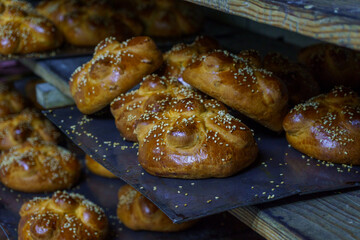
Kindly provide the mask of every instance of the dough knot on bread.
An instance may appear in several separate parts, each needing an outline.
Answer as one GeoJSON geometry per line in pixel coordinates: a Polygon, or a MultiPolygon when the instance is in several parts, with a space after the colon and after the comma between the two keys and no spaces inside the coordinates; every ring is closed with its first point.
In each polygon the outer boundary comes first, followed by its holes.
{"type": "Polygon", "coordinates": [[[121,43],[114,38],[108,38],[97,45],[92,60],[77,69],[73,74],[70,80],[70,91],[74,99],[76,104],[80,111],[86,114],[91,114],[103,108],[122,93],[126,92],[140,82],[142,78],[158,69],[162,63],[162,54],[157,48],[154,42],[151,38],[142,36],[133,38],[121,43]]]}
{"type": "Polygon", "coordinates": [[[354,164],[360,164],[360,150],[359,146],[360,140],[360,98],[356,93],[348,88],[342,87],[336,87],[328,93],[320,95],[294,107],[285,118],[283,124],[288,142],[297,150],[317,159],[328,161],[335,163],[354,164]]]}
{"type": "Polygon", "coordinates": [[[145,230],[150,231],[171,232],[180,231],[190,227],[196,222],[190,221],[185,223],[179,224],[175,224],[157,207],[149,200],[142,195],[129,185],[125,185],[120,188],[118,192],[118,196],[119,200],[117,210],[117,215],[120,220],[124,225],[133,230],[145,230]]]}
{"type": "Polygon", "coordinates": [[[23,204],[20,210],[20,214],[21,218],[19,223],[18,230],[19,239],[24,240],[35,240],[46,239],[50,240],[61,239],[105,239],[108,231],[108,222],[103,210],[102,209],[79,194],[72,193],[68,193],[64,191],[58,191],[50,198],[35,198],[23,204]]]}

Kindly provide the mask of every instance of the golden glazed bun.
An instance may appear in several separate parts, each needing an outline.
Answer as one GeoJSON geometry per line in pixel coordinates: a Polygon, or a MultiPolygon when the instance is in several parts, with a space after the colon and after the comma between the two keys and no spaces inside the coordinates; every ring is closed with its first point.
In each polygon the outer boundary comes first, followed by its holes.
{"type": "Polygon", "coordinates": [[[102,209],[79,194],[58,191],[50,198],[35,198],[23,204],[20,210],[20,214],[21,218],[18,227],[18,240],[54,240],[63,239],[70,240],[74,239],[81,240],[93,239],[99,240],[106,239],[108,228],[108,223],[106,215],[102,209]]]}
{"type": "Polygon", "coordinates": [[[188,222],[180,224],[175,224],[157,207],[149,200],[142,195],[129,185],[125,185],[120,188],[118,192],[118,196],[119,200],[117,210],[117,215],[120,221],[127,227],[133,230],[144,230],[148,231],[169,232],[174,232],[183,230],[193,226],[195,222],[193,221],[188,222]]]}
{"type": "Polygon", "coordinates": [[[243,114],[253,119],[268,128],[274,131],[282,131],[282,121],[288,110],[288,93],[285,85],[280,79],[270,72],[263,69],[252,66],[247,60],[225,51],[218,50],[203,55],[195,60],[187,67],[183,73],[183,80],[199,90],[237,110],[243,114]]]}
{"type": "Polygon", "coordinates": [[[163,75],[170,77],[174,77],[179,79],[181,82],[182,78],[182,73],[186,67],[190,64],[193,58],[205,53],[212,51],[220,47],[218,43],[215,39],[209,38],[211,37],[198,36],[193,43],[189,44],[180,43],[172,47],[173,48],[164,54],[164,63],[163,75]]]}
{"type": "Polygon", "coordinates": [[[139,142],[139,155],[138,159],[142,167],[152,175],[165,177],[191,179],[195,179],[215,177],[219,178],[223,177],[227,177],[237,173],[255,161],[257,155],[258,149],[250,129],[239,120],[228,114],[225,106],[213,99],[203,99],[191,96],[183,99],[174,99],[169,102],[163,103],[168,110],[161,112],[148,112],[143,114],[136,125],[135,133],[139,142]]]}
{"type": "Polygon", "coordinates": [[[6,85],[7,84],[0,83],[0,118],[2,118],[8,116],[8,115],[18,113],[22,111],[25,107],[25,102],[23,98],[19,93],[14,90],[12,90],[10,86],[6,85]]]}
{"type": "Polygon", "coordinates": [[[286,137],[288,141],[293,147],[301,152],[317,159],[335,163],[352,164],[360,164],[360,98],[356,93],[344,87],[336,87],[326,95],[319,95],[302,104],[295,106],[284,119],[283,125],[286,132],[286,137]]]}
{"type": "Polygon", "coordinates": [[[123,11],[117,6],[116,1],[106,0],[99,1],[97,0],[51,0],[42,2],[37,6],[37,10],[44,16],[54,22],[64,35],[68,43],[79,46],[95,46],[101,41],[108,37],[112,36],[122,41],[130,37],[141,34],[143,30],[143,27],[140,21],[123,11]]]}
{"type": "Polygon", "coordinates": [[[85,158],[85,162],[88,169],[93,173],[100,176],[110,178],[117,178],[117,177],[104,167],[93,159],[88,155],[86,155],[85,158]]]}
{"type": "Polygon", "coordinates": [[[24,192],[45,192],[58,190],[71,187],[77,180],[80,174],[80,164],[76,158],[68,150],[50,143],[46,143],[32,140],[20,145],[16,146],[7,151],[3,152],[0,157],[0,179],[3,184],[10,188],[24,192]]]}
{"type": "Polygon", "coordinates": [[[8,116],[0,119],[0,150],[6,150],[12,147],[22,143],[31,138],[37,138],[47,142],[55,143],[60,135],[59,133],[53,126],[49,121],[41,117],[40,114],[33,110],[25,109],[21,113],[8,116]]]}
{"type": "Polygon", "coordinates": [[[140,82],[142,78],[158,69],[162,63],[162,54],[157,48],[152,39],[148,37],[136,37],[120,43],[113,38],[108,38],[102,42],[97,46],[92,60],[77,69],[73,74],[70,80],[70,90],[78,108],[83,114],[91,114],[101,109],[111,102],[115,98],[121,94],[126,92],[140,82]]]}
{"type": "Polygon", "coordinates": [[[312,45],[301,50],[298,56],[298,61],[308,67],[314,76],[320,83],[321,87],[327,89],[338,85],[342,85],[356,89],[360,89],[360,52],[334,45],[321,43],[321,44],[312,45]]]}
{"type": "Polygon", "coordinates": [[[52,22],[36,13],[28,2],[16,0],[0,0],[0,54],[23,54],[51,50],[60,46],[63,38],[52,22]]]}

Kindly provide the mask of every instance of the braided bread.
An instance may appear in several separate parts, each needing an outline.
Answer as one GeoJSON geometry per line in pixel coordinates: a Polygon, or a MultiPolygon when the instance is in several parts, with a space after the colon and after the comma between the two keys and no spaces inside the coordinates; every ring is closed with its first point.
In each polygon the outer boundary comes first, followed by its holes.
{"type": "Polygon", "coordinates": [[[195,60],[187,67],[183,73],[183,79],[192,86],[237,110],[247,116],[255,120],[266,127],[274,131],[281,131],[283,118],[287,112],[288,93],[286,87],[283,82],[271,73],[263,69],[257,68],[252,66],[244,59],[224,51],[213,51],[215,52],[205,54],[195,60]]]}
{"type": "Polygon", "coordinates": [[[0,150],[5,150],[22,143],[31,138],[36,138],[40,139],[44,141],[51,142],[55,143],[60,135],[59,133],[48,120],[42,118],[38,113],[33,110],[26,109],[19,114],[6,117],[0,119],[0,150]]]}
{"type": "Polygon", "coordinates": [[[250,129],[239,120],[228,114],[224,106],[214,99],[199,99],[192,97],[181,99],[175,99],[167,103],[169,106],[167,111],[159,112],[150,112],[144,113],[138,121],[135,131],[139,144],[139,154],[138,159],[141,165],[146,171],[155,176],[190,179],[195,179],[215,177],[219,178],[233,175],[251,164],[256,158],[258,150],[250,129]]]}
{"type": "Polygon", "coordinates": [[[0,84],[0,118],[2,118],[8,115],[21,112],[25,107],[25,102],[21,95],[17,92],[11,89],[8,85],[4,84],[0,84]]]}
{"type": "Polygon", "coordinates": [[[162,54],[157,48],[153,40],[148,37],[136,37],[120,43],[113,38],[108,38],[100,43],[96,48],[93,59],[76,70],[73,74],[70,80],[70,91],[80,111],[86,114],[91,114],[101,109],[111,102],[114,98],[127,91],[139,83],[143,77],[155,71],[162,63],[162,54]]]}
{"type": "Polygon", "coordinates": [[[183,230],[188,228],[194,225],[195,221],[190,221],[185,223],[179,224],[175,224],[158,208],[154,204],[133,188],[129,185],[125,185],[120,188],[118,192],[118,196],[119,200],[117,210],[117,215],[120,221],[127,227],[133,230],[142,230],[164,232],[174,232],[183,230]]]}
{"type": "Polygon", "coordinates": [[[167,103],[174,98],[181,99],[188,97],[192,97],[199,98],[203,97],[198,93],[187,87],[183,86],[180,82],[173,78],[160,77],[160,76],[154,74],[144,77],[144,78],[139,89],[121,95],[111,103],[111,111],[115,119],[116,125],[121,134],[126,140],[133,141],[137,141],[136,135],[134,132],[137,120],[146,112],[157,112],[164,111],[170,107],[167,103]]]}
{"type": "Polygon", "coordinates": [[[192,59],[193,58],[205,53],[209,52],[220,47],[216,40],[211,38],[202,36],[198,36],[193,43],[189,44],[180,43],[172,47],[173,48],[164,54],[164,60],[165,66],[163,70],[163,75],[170,77],[176,77],[180,81],[182,81],[182,73],[186,66],[190,64],[192,59]]]}
{"type": "Polygon", "coordinates": [[[85,158],[85,162],[88,169],[93,173],[103,177],[112,178],[117,178],[117,177],[104,167],[93,159],[88,155],[86,155],[85,158]]]}
{"type": "Polygon", "coordinates": [[[41,2],[37,7],[37,9],[40,13],[54,22],[64,35],[67,41],[68,42],[74,45],[81,46],[94,46],[106,38],[112,36],[122,41],[135,35],[139,35],[143,32],[143,27],[140,21],[125,12],[120,10],[116,4],[116,1],[105,0],[101,1],[93,0],[52,0],[41,2]]]}
{"type": "Polygon", "coordinates": [[[325,95],[320,95],[294,107],[285,118],[283,123],[286,133],[286,137],[289,143],[297,150],[317,159],[328,161],[335,163],[354,164],[360,164],[360,97],[354,92],[349,89],[342,87],[337,87],[325,95]]]}
{"type": "Polygon", "coordinates": [[[23,204],[20,210],[20,214],[21,218],[18,227],[18,240],[36,240],[45,239],[50,240],[65,239],[69,240],[74,239],[82,240],[91,239],[98,240],[105,239],[108,231],[108,222],[103,210],[102,209],[79,194],[58,191],[50,198],[35,198],[23,204]]]}
{"type": "Polygon", "coordinates": [[[334,45],[328,44],[317,44],[305,48],[301,50],[298,56],[298,61],[306,66],[320,83],[321,87],[325,89],[328,89],[338,85],[342,85],[356,89],[360,89],[360,52],[334,45]]]}
{"type": "Polygon", "coordinates": [[[39,52],[53,49],[60,46],[63,38],[51,21],[50,21],[36,13],[29,3],[24,1],[4,0],[0,0],[0,54],[16,54],[18,53],[23,54],[35,52],[39,52]]]}
{"type": "Polygon", "coordinates": [[[53,191],[71,187],[77,180],[80,174],[80,164],[75,157],[68,151],[60,147],[50,143],[39,142],[32,140],[16,146],[1,154],[0,159],[0,179],[2,183],[10,188],[20,191],[27,192],[38,192],[53,191]]]}

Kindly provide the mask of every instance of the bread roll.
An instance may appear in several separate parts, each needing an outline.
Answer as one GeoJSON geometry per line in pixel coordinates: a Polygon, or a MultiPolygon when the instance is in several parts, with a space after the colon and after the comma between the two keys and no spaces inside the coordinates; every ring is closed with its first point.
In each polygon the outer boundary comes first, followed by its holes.
{"type": "Polygon", "coordinates": [[[197,179],[215,177],[219,178],[223,177],[227,177],[237,173],[255,161],[258,150],[254,139],[251,130],[239,120],[228,114],[225,106],[213,99],[199,99],[192,97],[181,99],[175,99],[167,103],[169,110],[161,112],[146,113],[142,115],[137,124],[135,131],[139,144],[139,154],[138,159],[142,167],[149,173],[156,176],[189,179],[197,179]]]}
{"type": "Polygon", "coordinates": [[[92,60],[77,69],[73,74],[70,80],[70,91],[74,99],[79,110],[85,114],[91,114],[101,109],[111,102],[115,98],[121,94],[126,92],[140,82],[142,78],[158,69],[162,63],[162,54],[157,48],[152,39],[148,37],[136,37],[120,43],[113,38],[108,38],[102,42],[97,46],[92,60]]]}
{"type": "Polygon", "coordinates": [[[327,94],[317,96],[302,104],[295,106],[284,119],[283,125],[286,132],[286,137],[288,141],[293,147],[301,152],[317,159],[335,163],[352,164],[360,164],[360,98],[356,93],[345,87],[336,87],[327,94]]]}
{"type": "Polygon", "coordinates": [[[0,86],[0,118],[2,118],[8,116],[8,115],[18,113],[22,111],[26,106],[25,107],[25,102],[22,96],[17,92],[16,91],[11,89],[11,87],[6,84],[1,83],[0,86]]]}
{"type": "Polygon", "coordinates": [[[286,87],[282,81],[271,73],[263,69],[254,67],[242,58],[227,52],[220,50],[205,54],[195,60],[187,67],[183,73],[183,79],[192,86],[237,110],[243,114],[253,119],[268,128],[274,131],[281,131],[283,118],[287,112],[288,93],[286,87]]]}
{"type": "Polygon", "coordinates": [[[298,56],[298,61],[306,66],[320,83],[321,87],[325,89],[330,89],[338,85],[342,85],[356,89],[360,89],[360,52],[342,47],[330,44],[321,43],[321,44],[312,45],[301,50],[298,56]]]}
{"type": "Polygon", "coordinates": [[[61,45],[63,38],[60,32],[56,28],[52,22],[36,13],[28,2],[17,0],[18,1],[10,0],[0,0],[0,54],[25,54],[35,52],[40,52],[55,49],[61,45]]]}
{"type": "Polygon", "coordinates": [[[130,37],[141,34],[143,30],[142,23],[130,14],[123,11],[119,8],[115,1],[107,0],[98,1],[94,0],[47,0],[42,2],[37,6],[37,10],[44,16],[54,22],[64,35],[67,42],[77,46],[95,46],[101,41],[108,37],[112,36],[122,41],[130,37]]]}
{"type": "Polygon", "coordinates": [[[31,138],[37,138],[44,141],[49,142],[55,143],[60,135],[59,133],[48,120],[42,118],[39,113],[38,113],[33,110],[25,109],[20,113],[15,115],[11,115],[0,119],[0,150],[6,150],[12,147],[22,143],[31,138]]]}
{"type": "Polygon", "coordinates": [[[108,231],[108,220],[102,209],[79,194],[73,193],[68,193],[64,191],[58,191],[50,198],[35,198],[23,204],[20,210],[20,214],[21,218],[18,227],[18,240],[39,240],[45,239],[49,240],[68,239],[77,239],[81,240],[92,239],[101,240],[106,238],[108,231]]]}
{"type": "Polygon", "coordinates": [[[144,230],[148,231],[169,232],[174,232],[183,230],[188,228],[194,225],[195,221],[190,221],[185,223],[179,224],[175,224],[158,208],[154,204],[133,188],[129,185],[125,185],[120,188],[118,192],[118,196],[119,200],[117,210],[117,215],[120,221],[127,227],[133,230],[144,230]]]}
{"type": "Polygon", "coordinates": [[[85,162],[88,169],[93,173],[100,176],[110,178],[117,178],[116,176],[100,164],[93,159],[88,155],[86,155],[85,158],[85,162]]]}
{"type": "Polygon", "coordinates": [[[45,192],[58,190],[71,187],[77,181],[80,174],[80,164],[76,158],[68,150],[50,143],[39,142],[32,140],[16,146],[1,154],[0,159],[0,181],[6,186],[13,189],[24,192],[45,192]]]}

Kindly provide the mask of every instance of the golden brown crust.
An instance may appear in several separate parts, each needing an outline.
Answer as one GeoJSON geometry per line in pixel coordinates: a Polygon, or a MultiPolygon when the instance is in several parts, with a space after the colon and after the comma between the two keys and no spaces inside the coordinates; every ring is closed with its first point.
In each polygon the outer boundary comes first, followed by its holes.
{"type": "Polygon", "coordinates": [[[100,43],[95,50],[94,56],[92,60],[77,69],[73,74],[69,84],[71,93],[80,111],[86,114],[91,114],[101,109],[111,102],[115,98],[121,94],[126,92],[140,82],[142,78],[158,69],[162,63],[162,54],[157,48],[152,39],[148,37],[136,37],[120,43],[113,38],[108,38],[100,43]]]}
{"type": "Polygon", "coordinates": [[[57,27],[61,30],[68,42],[74,45],[81,46],[95,46],[101,41],[110,36],[115,37],[119,40],[122,41],[130,37],[141,34],[143,30],[143,27],[140,21],[125,12],[120,10],[116,4],[116,1],[106,0],[108,1],[86,0],[51,0],[41,2],[37,7],[38,11],[55,23],[57,27]]]}
{"type": "Polygon", "coordinates": [[[31,138],[36,138],[40,139],[44,141],[51,142],[55,143],[60,135],[59,133],[53,126],[49,121],[41,117],[39,113],[38,113],[33,110],[25,109],[21,113],[8,116],[0,119],[0,150],[6,150],[12,147],[22,143],[31,138]]]}
{"type": "Polygon", "coordinates": [[[286,87],[282,81],[271,73],[265,70],[251,66],[246,60],[237,56],[224,51],[217,50],[211,53],[205,54],[193,61],[185,70],[183,74],[183,79],[192,86],[222,102],[251,118],[268,128],[274,131],[281,131],[283,118],[287,112],[288,93],[286,87]]]}
{"type": "Polygon", "coordinates": [[[356,89],[360,89],[360,52],[330,44],[315,44],[317,45],[312,45],[301,50],[298,56],[298,61],[306,66],[320,83],[321,87],[325,89],[328,89],[338,85],[342,85],[356,89]]]}
{"type": "Polygon", "coordinates": [[[0,179],[2,183],[8,187],[19,191],[28,192],[42,192],[53,191],[71,187],[77,180],[80,174],[80,164],[76,158],[67,150],[53,144],[34,141],[28,141],[21,145],[16,146],[1,154],[0,159],[0,179]]]}
{"type": "Polygon", "coordinates": [[[360,150],[359,146],[360,142],[360,99],[358,95],[349,89],[342,87],[337,87],[325,95],[320,95],[294,107],[285,118],[283,124],[288,142],[297,150],[317,159],[328,161],[335,163],[354,164],[360,164],[360,150]]]}
{"type": "Polygon", "coordinates": [[[104,177],[111,178],[117,178],[116,176],[100,164],[93,159],[88,155],[86,155],[85,158],[85,162],[88,169],[93,173],[104,177]]]}
{"type": "Polygon", "coordinates": [[[15,54],[19,53],[22,54],[45,51],[59,47],[62,42],[62,36],[51,21],[50,21],[36,13],[29,3],[23,1],[5,0],[0,0],[0,54],[15,54]]]}
{"type": "Polygon", "coordinates": [[[117,210],[117,215],[120,221],[127,227],[133,230],[142,230],[164,232],[174,232],[183,230],[188,228],[194,225],[195,221],[190,221],[185,223],[179,224],[175,224],[158,208],[154,204],[133,188],[129,185],[125,185],[120,188],[118,192],[118,196],[119,200],[117,210]]]}
{"type": "Polygon", "coordinates": [[[18,113],[22,111],[26,106],[25,107],[25,102],[23,98],[19,93],[14,90],[11,89],[11,87],[5,84],[0,84],[0,118],[2,118],[8,116],[8,115],[18,113]]]}
{"type": "Polygon", "coordinates": [[[164,54],[164,61],[165,65],[162,74],[168,77],[173,77],[178,78],[178,80],[182,81],[182,73],[186,67],[190,64],[193,58],[205,53],[207,53],[211,51],[219,48],[219,44],[216,40],[209,37],[198,36],[193,43],[189,44],[180,43],[172,47],[173,48],[164,54]]]}
{"type": "Polygon", "coordinates": [[[40,110],[45,109],[38,103],[37,99],[36,92],[36,86],[39,84],[44,83],[44,80],[40,79],[32,79],[28,81],[25,87],[25,93],[27,98],[32,102],[33,106],[40,110]]]}
{"type": "Polygon", "coordinates": [[[161,112],[144,113],[138,121],[135,130],[139,144],[139,161],[141,165],[146,171],[155,176],[190,179],[195,179],[215,177],[219,178],[223,177],[227,177],[237,173],[255,161],[258,149],[250,129],[239,120],[228,114],[225,106],[213,99],[188,97],[183,99],[174,99],[168,103],[168,110],[161,112]]]}
{"type": "Polygon", "coordinates": [[[74,239],[78,239],[82,240],[89,239],[100,240],[105,239],[108,231],[108,222],[103,210],[99,207],[85,198],[81,195],[59,191],[53,194],[52,198],[35,198],[23,204],[20,210],[20,214],[21,218],[18,227],[18,232],[19,240],[36,240],[45,239],[50,240],[65,239],[69,240],[74,239]]]}
{"type": "Polygon", "coordinates": [[[197,11],[196,6],[182,1],[172,0],[142,0],[138,1],[135,1],[137,14],[142,21],[145,27],[144,31],[144,35],[147,35],[155,37],[177,37],[196,33],[200,29],[202,21],[201,13],[197,11]]]}

